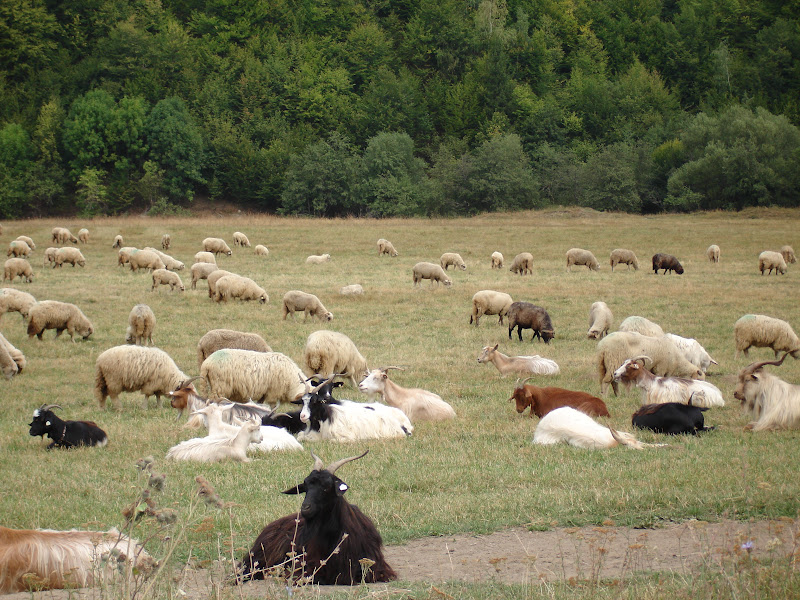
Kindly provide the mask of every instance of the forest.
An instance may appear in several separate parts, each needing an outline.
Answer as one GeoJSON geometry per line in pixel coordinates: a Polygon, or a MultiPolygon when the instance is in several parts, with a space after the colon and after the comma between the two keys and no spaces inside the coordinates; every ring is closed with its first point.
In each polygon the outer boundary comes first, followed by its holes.
{"type": "Polygon", "coordinates": [[[549,205],[578,205],[605,211],[649,213],[800,205],[800,3],[773,0],[78,0],[4,0],[0,4],[0,219],[60,215],[180,214],[190,212],[193,200],[226,201],[252,212],[322,216],[447,216],[536,208],[549,205]]]}

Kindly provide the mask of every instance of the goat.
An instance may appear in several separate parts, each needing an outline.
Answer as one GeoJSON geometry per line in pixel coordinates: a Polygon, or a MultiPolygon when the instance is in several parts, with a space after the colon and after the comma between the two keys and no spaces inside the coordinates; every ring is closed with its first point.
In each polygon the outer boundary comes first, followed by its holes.
{"type": "Polygon", "coordinates": [[[544,358],[538,355],[528,356],[515,356],[511,357],[501,353],[498,349],[499,343],[493,347],[487,346],[483,348],[477,359],[478,364],[492,362],[503,377],[510,373],[516,373],[522,375],[557,375],[559,372],[559,368],[556,362],[550,359],[544,358]]]}
{"type": "Polygon", "coordinates": [[[747,430],[759,431],[766,430],[791,429],[800,427],[800,385],[791,384],[763,370],[764,366],[771,365],[780,366],[789,353],[785,353],[779,361],[765,361],[752,363],[740,371],[734,396],[755,419],[746,426],[747,430]]]}
{"type": "Polygon", "coordinates": [[[395,369],[404,370],[400,367],[390,366],[373,370],[359,384],[359,390],[367,394],[378,394],[385,403],[401,410],[413,421],[420,420],[443,420],[455,417],[455,410],[438,395],[432,392],[418,388],[405,388],[391,381],[388,376],[388,369],[395,369]]]}
{"type": "Polygon", "coordinates": [[[349,487],[334,473],[344,464],[361,458],[368,453],[341,459],[324,468],[322,460],[312,452],[315,463],[311,472],[302,483],[286,490],[283,494],[306,494],[298,513],[285,516],[267,525],[261,532],[239,566],[237,582],[255,579],[263,579],[270,569],[281,571],[292,580],[322,585],[352,585],[362,583],[388,582],[396,579],[397,575],[384,559],[380,534],[370,519],[356,506],[349,503],[343,496],[349,487]]]}
{"type": "MultiPolygon", "coordinates": [[[[192,414],[205,417],[207,424],[209,437],[231,438],[239,433],[240,427],[224,421],[222,415],[229,415],[231,411],[236,405],[232,403],[223,404],[211,403],[206,406],[197,410],[192,414]]],[[[302,450],[302,445],[288,432],[284,429],[272,426],[262,426],[260,417],[257,421],[261,428],[261,441],[249,443],[248,450],[253,451],[268,452],[276,450],[302,450]]]]}
{"type": "Polygon", "coordinates": [[[46,449],[59,448],[70,448],[80,446],[105,446],[108,442],[107,434],[92,421],[65,421],[56,416],[52,409],[61,409],[61,406],[53,404],[43,404],[40,408],[34,410],[29,432],[30,436],[42,436],[47,435],[52,441],[46,449]]]}
{"type": "Polygon", "coordinates": [[[230,459],[242,462],[250,462],[251,459],[246,456],[246,452],[250,444],[262,442],[261,426],[257,423],[248,422],[240,427],[235,436],[231,437],[216,437],[210,436],[186,440],[169,449],[166,455],[166,459],[183,460],[189,460],[201,462],[215,462],[230,459]]]}
{"type": "Polygon", "coordinates": [[[673,402],[656,404],[647,404],[638,409],[632,416],[632,426],[641,429],[648,429],[658,433],[674,435],[688,433],[695,435],[699,432],[713,430],[714,427],[705,427],[703,412],[709,409],[673,402]]]}
{"type": "Polygon", "coordinates": [[[646,361],[652,361],[648,356],[638,356],[626,360],[614,373],[614,381],[622,382],[628,385],[634,384],[642,390],[642,404],[658,404],[670,402],[674,402],[707,408],[724,406],[724,400],[720,391],[717,387],[706,381],[697,380],[674,377],[658,377],[644,367],[646,361]]]}
{"type": "Polygon", "coordinates": [[[600,425],[589,416],[571,407],[561,407],[550,412],[541,419],[534,433],[533,443],[537,444],[550,445],[564,442],[577,447],[587,449],[604,449],[622,445],[637,449],[642,449],[653,445],[640,442],[630,433],[618,432],[613,428],[600,425]]]}
{"type": "Polygon", "coordinates": [[[574,408],[590,416],[610,416],[607,406],[601,399],[585,392],[568,390],[554,387],[540,387],[526,384],[530,377],[517,384],[509,401],[515,401],[516,411],[521,414],[526,408],[530,407],[530,417],[536,416],[541,418],[553,410],[566,406],[574,408]]]}
{"type": "MultiPolygon", "coordinates": [[[[168,392],[171,406],[178,410],[178,418],[187,410],[191,414],[209,405],[213,401],[199,395],[192,383],[195,379],[202,379],[202,377],[195,377],[183,383],[178,389],[168,392]]],[[[226,423],[243,422],[249,421],[260,422],[263,416],[273,413],[269,407],[250,401],[246,403],[233,403],[229,410],[224,413],[223,419],[226,423]]],[[[185,426],[192,428],[200,427],[203,418],[190,417],[185,426]]]]}

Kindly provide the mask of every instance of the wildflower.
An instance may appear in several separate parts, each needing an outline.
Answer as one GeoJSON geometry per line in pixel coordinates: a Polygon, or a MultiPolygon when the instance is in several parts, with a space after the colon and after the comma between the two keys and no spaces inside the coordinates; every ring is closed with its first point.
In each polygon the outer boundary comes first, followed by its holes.
{"type": "Polygon", "coordinates": [[[741,549],[747,551],[748,553],[754,548],[754,544],[753,541],[749,540],[741,545],[741,549]]]}
{"type": "Polygon", "coordinates": [[[135,464],[140,471],[144,471],[149,469],[154,462],[154,458],[152,456],[148,456],[138,460],[135,464]]]}

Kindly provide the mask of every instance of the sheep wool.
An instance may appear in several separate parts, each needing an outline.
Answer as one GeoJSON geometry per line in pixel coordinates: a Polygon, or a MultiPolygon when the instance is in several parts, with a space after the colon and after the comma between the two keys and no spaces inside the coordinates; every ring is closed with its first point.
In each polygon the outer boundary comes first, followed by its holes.
{"type": "Polygon", "coordinates": [[[19,312],[25,321],[28,316],[30,308],[36,303],[35,297],[29,293],[18,290],[14,288],[2,288],[0,291],[0,319],[5,312],[19,312]]]}
{"type": "Polygon", "coordinates": [[[610,255],[610,262],[612,273],[615,266],[619,264],[626,264],[629,271],[632,266],[635,272],[639,269],[639,264],[638,259],[633,251],[626,249],[613,249],[610,255]]]}
{"type": "Polygon", "coordinates": [[[16,277],[20,277],[24,281],[29,283],[33,281],[33,276],[34,276],[31,265],[26,259],[16,257],[14,258],[10,258],[4,262],[4,275],[3,280],[13,281],[16,277]]]}
{"type": "Polygon", "coordinates": [[[566,252],[566,267],[569,272],[573,265],[579,266],[584,265],[590,270],[596,271],[600,269],[599,263],[593,253],[588,250],[577,248],[572,248],[566,252]]]}
{"type": "Polygon", "coordinates": [[[129,324],[126,333],[126,343],[140,345],[153,344],[152,336],[156,323],[156,318],[151,308],[145,304],[138,304],[133,307],[129,316],[129,324]]]}
{"type": "Polygon", "coordinates": [[[304,351],[304,361],[310,373],[319,375],[325,378],[338,374],[349,378],[354,388],[358,383],[355,377],[359,377],[367,371],[367,362],[351,339],[344,334],[338,332],[326,330],[320,330],[309,334],[304,351]]]}
{"type": "Polygon", "coordinates": [[[55,329],[57,339],[65,329],[74,343],[75,332],[86,340],[94,331],[91,323],[84,313],[74,304],[57,301],[47,300],[37,303],[30,308],[27,332],[29,337],[37,336],[41,341],[43,332],[48,329],[55,329]]]}
{"type": "Polygon", "coordinates": [[[62,267],[64,263],[71,264],[73,267],[78,266],[85,267],[86,261],[83,255],[79,249],[74,247],[64,247],[57,249],[54,259],[53,268],[58,267],[62,267]]]}
{"type": "Polygon", "coordinates": [[[216,264],[208,263],[195,263],[190,267],[191,277],[191,289],[196,289],[197,281],[205,279],[213,272],[218,269],[216,264]]]}
{"type": "Polygon", "coordinates": [[[764,315],[752,314],[746,314],[736,321],[734,328],[734,335],[736,351],[736,358],[742,351],[746,357],[750,347],[758,348],[765,347],[771,348],[777,357],[780,352],[789,352],[795,358],[800,358],[800,340],[789,323],[783,320],[764,315]]]}
{"type": "Polygon", "coordinates": [[[619,331],[628,332],[634,332],[651,337],[660,337],[664,335],[663,329],[657,324],[641,316],[629,316],[620,323],[619,331]]]}
{"type": "Polygon", "coordinates": [[[198,368],[202,366],[203,361],[209,356],[218,350],[225,349],[238,349],[262,352],[270,352],[272,349],[261,336],[255,333],[243,332],[227,329],[213,329],[204,334],[199,341],[197,346],[198,368]]]}
{"type": "Polygon", "coordinates": [[[242,301],[249,301],[254,300],[263,304],[269,302],[269,297],[265,290],[259,286],[252,279],[236,275],[227,275],[217,279],[216,286],[216,290],[214,298],[216,302],[227,301],[230,299],[238,299],[242,301]]]}

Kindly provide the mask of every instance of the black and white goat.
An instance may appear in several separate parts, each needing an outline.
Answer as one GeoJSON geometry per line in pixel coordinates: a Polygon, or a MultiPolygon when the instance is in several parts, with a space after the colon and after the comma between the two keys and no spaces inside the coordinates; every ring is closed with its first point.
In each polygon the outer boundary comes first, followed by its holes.
{"type": "Polygon", "coordinates": [[[713,430],[714,427],[705,427],[703,412],[708,409],[674,402],[644,405],[632,415],[632,425],[637,428],[651,430],[657,433],[670,434],[682,434],[687,433],[695,435],[699,432],[713,430]]]}
{"type": "MultiPolygon", "coordinates": [[[[171,406],[178,410],[178,419],[187,409],[190,416],[186,424],[189,428],[197,428],[208,424],[201,414],[195,414],[205,407],[215,402],[198,394],[192,382],[203,377],[195,377],[185,382],[175,390],[168,392],[171,406]]],[[[224,423],[240,425],[247,421],[259,422],[265,416],[273,412],[268,405],[259,404],[251,401],[245,403],[234,403],[230,410],[223,413],[224,423]]]]}
{"type": "Polygon", "coordinates": [[[32,436],[42,436],[46,435],[53,441],[46,449],[51,449],[55,447],[68,448],[79,446],[95,446],[104,447],[108,442],[108,436],[96,423],[89,421],[65,421],[56,416],[52,409],[61,409],[60,405],[44,404],[34,411],[29,433],[32,436]]]}
{"type": "Polygon", "coordinates": [[[397,575],[384,559],[381,536],[374,524],[358,507],[349,503],[343,496],[349,487],[334,474],[338,467],[363,457],[367,452],[360,455],[342,459],[324,467],[321,459],[311,452],[315,462],[311,472],[302,483],[283,492],[285,494],[306,494],[298,513],[285,516],[267,525],[258,536],[239,568],[239,581],[264,578],[270,569],[276,569],[292,580],[323,585],[352,585],[362,583],[386,582],[396,579],[397,575]]]}

